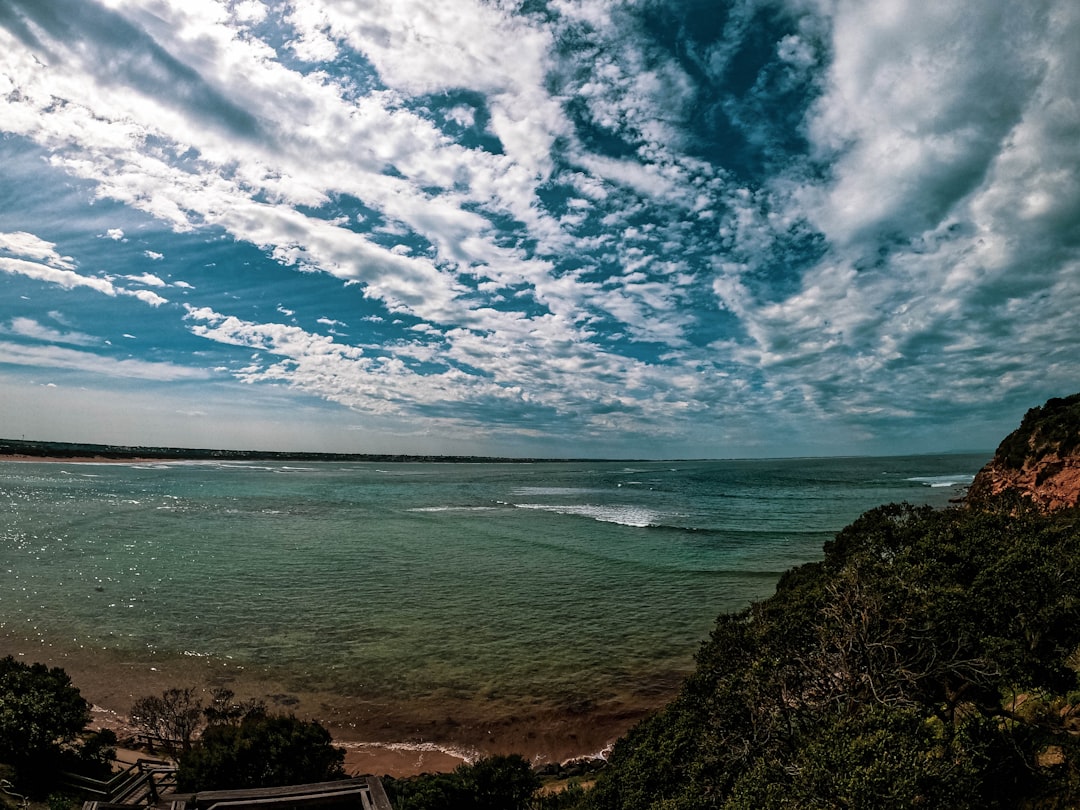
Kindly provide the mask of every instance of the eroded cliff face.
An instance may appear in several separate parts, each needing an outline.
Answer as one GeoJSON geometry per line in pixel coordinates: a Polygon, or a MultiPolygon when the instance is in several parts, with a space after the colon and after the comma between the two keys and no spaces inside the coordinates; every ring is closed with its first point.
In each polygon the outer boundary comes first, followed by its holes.
{"type": "Polygon", "coordinates": [[[1003,494],[1027,498],[1043,509],[1052,510],[1080,506],[1080,393],[1069,397],[1052,399],[1043,406],[1029,410],[1019,428],[1007,437],[998,448],[994,458],[976,476],[966,498],[969,505],[977,506],[996,496],[1003,494]]]}

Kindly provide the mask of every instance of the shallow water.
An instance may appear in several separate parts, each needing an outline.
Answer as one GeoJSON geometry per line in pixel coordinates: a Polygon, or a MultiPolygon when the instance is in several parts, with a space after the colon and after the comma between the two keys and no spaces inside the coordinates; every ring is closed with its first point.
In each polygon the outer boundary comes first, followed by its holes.
{"type": "Polygon", "coordinates": [[[349,699],[398,704],[452,702],[501,713],[585,711],[599,699],[612,705],[655,702],[692,664],[692,656],[716,615],[769,595],[785,568],[820,557],[822,543],[868,507],[897,500],[944,505],[963,490],[986,456],[651,463],[383,464],[170,463],[166,464],[0,463],[0,631],[48,646],[99,651],[134,662],[184,657],[268,672],[292,688],[349,699]]]}

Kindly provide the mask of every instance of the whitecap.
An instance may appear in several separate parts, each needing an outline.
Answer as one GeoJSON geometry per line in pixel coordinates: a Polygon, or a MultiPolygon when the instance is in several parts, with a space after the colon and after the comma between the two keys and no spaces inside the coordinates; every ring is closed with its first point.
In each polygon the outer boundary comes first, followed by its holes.
{"type": "Polygon", "coordinates": [[[471,512],[494,511],[496,507],[480,506],[454,506],[449,505],[445,506],[417,507],[404,510],[410,512],[428,512],[432,513],[445,512],[471,512]]]}
{"type": "Polygon", "coordinates": [[[470,764],[481,758],[482,754],[478,750],[448,745],[443,745],[431,742],[410,743],[406,742],[391,742],[339,741],[335,740],[335,744],[341,747],[349,749],[368,749],[372,748],[400,752],[431,753],[440,753],[461,760],[465,763],[470,764]]]}
{"type": "Polygon", "coordinates": [[[919,483],[929,487],[936,488],[958,486],[971,484],[974,479],[974,475],[958,473],[950,475],[918,476],[910,477],[905,480],[919,483]]]}
{"type": "Polygon", "coordinates": [[[601,493],[608,490],[593,488],[564,487],[524,486],[513,489],[512,493],[516,495],[544,496],[549,495],[557,496],[562,495],[572,495],[601,493]]]}
{"type": "Polygon", "coordinates": [[[581,516],[590,518],[600,522],[608,522],[638,528],[642,528],[659,525],[659,514],[643,507],[614,505],[553,505],[520,503],[514,505],[519,508],[551,512],[560,514],[581,516]]]}

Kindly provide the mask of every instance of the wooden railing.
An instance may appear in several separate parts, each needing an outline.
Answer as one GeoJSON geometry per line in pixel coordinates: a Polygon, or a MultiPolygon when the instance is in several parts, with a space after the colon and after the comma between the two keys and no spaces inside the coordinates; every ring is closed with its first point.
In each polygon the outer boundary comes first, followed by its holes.
{"type": "Polygon", "coordinates": [[[175,788],[176,780],[176,769],[174,764],[162,760],[141,759],[107,781],[98,780],[77,774],[65,773],[61,775],[67,786],[94,797],[98,797],[97,804],[141,804],[152,805],[158,802],[163,791],[169,788],[175,788]]]}
{"type": "Polygon", "coordinates": [[[271,788],[221,791],[203,791],[193,794],[173,796],[171,810],[271,810],[275,808],[321,807],[342,806],[367,810],[392,810],[380,780],[375,777],[355,777],[346,780],[271,788]]]}

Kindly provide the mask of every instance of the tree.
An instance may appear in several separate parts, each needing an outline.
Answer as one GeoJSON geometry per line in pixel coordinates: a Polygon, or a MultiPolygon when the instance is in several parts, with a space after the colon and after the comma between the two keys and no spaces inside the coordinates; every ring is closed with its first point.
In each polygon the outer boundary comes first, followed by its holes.
{"type": "Polygon", "coordinates": [[[22,788],[31,793],[48,787],[48,775],[61,767],[71,767],[85,761],[93,763],[108,752],[107,746],[116,740],[108,734],[91,736],[86,745],[78,746],[77,742],[90,720],[90,706],[62,668],[49,668],[40,662],[28,665],[8,656],[0,661],[0,760],[15,767],[22,788]]]}
{"type": "Polygon", "coordinates": [[[225,687],[216,687],[211,692],[211,704],[202,710],[208,725],[227,724],[237,725],[247,718],[262,717],[266,715],[266,704],[261,700],[253,698],[238,701],[233,691],[225,687]]]}
{"type": "Polygon", "coordinates": [[[202,723],[204,710],[201,699],[191,687],[181,689],[173,687],[164,691],[161,696],[147,696],[136,701],[131,708],[130,717],[134,725],[141,730],[154,742],[159,742],[171,756],[176,757],[191,750],[192,739],[202,723]]]}
{"type": "Polygon", "coordinates": [[[0,760],[15,764],[59,752],[63,746],[72,744],[90,721],[89,705],[62,668],[49,668],[39,663],[28,665],[8,656],[0,661],[0,760]]]}
{"type": "Polygon", "coordinates": [[[258,699],[237,700],[233,691],[222,686],[211,690],[211,703],[206,707],[194,688],[174,688],[163,691],[161,696],[147,696],[136,701],[130,712],[131,721],[153,741],[159,742],[170,755],[177,757],[191,749],[193,741],[203,727],[224,724],[236,725],[249,717],[264,717],[266,712],[265,704],[258,699]]]}
{"type": "Polygon", "coordinates": [[[268,715],[255,713],[235,724],[221,723],[208,726],[196,743],[179,757],[178,783],[181,790],[189,791],[270,787],[332,780],[344,777],[344,750],[333,746],[329,732],[317,722],[300,720],[291,715],[268,715]]]}

